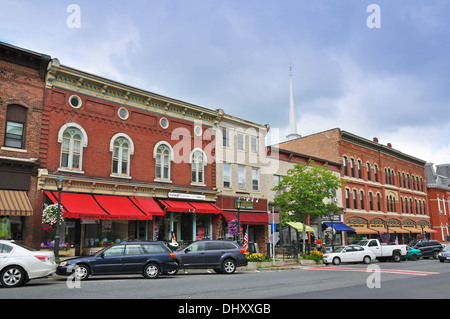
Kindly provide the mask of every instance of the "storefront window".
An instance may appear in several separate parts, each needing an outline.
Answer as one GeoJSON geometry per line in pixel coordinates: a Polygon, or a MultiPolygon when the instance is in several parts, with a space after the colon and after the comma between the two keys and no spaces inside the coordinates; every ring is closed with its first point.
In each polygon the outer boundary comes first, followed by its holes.
{"type": "Polygon", "coordinates": [[[98,247],[107,246],[111,244],[125,240],[127,240],[128,236],[128,221],[110,220],[81,220],[84,227],[84,247],[98,247]]]}
{"type": "Polygon", "coordinates": [[[18,240],[22,239],[22,217],[18,216],[0,216],[0,239],[18,240]]]}

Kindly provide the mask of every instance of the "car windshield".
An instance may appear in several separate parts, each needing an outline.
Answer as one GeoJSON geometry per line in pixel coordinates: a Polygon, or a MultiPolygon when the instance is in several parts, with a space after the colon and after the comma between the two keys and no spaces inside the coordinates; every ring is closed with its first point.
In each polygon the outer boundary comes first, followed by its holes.
{"type": "Polygon", "coordinates": [[[102,253],[107,249],[111,247],[112,246],[108,246],[104,248],[97,252],[92,255],[94,256],[98,256],[102,253]]]}
{"type": "Polygon", "coordinates": [[[344,248],[345,247],[338,247],[333,251],[336,253],[337,253],[341,252],[344,248]]]}
{"type": "Polygon", "coordinates": [[[443,251],[450,252],[450,246],[445,246],[443,250],[443,251]]]}

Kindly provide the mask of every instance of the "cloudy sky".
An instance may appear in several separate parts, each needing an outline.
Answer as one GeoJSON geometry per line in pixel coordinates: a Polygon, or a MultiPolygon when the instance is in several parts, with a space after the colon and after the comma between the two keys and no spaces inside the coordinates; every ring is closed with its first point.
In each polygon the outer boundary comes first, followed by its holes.
{"type": "Polygon", "coordinates": [[[289,66],[293,66],[293,82],[298,132],[304,136],[337,127],[368,139],[377,137],[382,144],[391,143],[395,149],[435,164],[450,163],[450,21],[448,17],[450,2],[443,0],[339,0],[134,0],[126,2],[113,0],[80,1],[46,0],[0,0],[0,40],[12,44],[58,58],[62,64],[140,88],[212,109],[223,108],[226,113],[271,126],[270,145],[287,136],[289,120],[289,66]]]}

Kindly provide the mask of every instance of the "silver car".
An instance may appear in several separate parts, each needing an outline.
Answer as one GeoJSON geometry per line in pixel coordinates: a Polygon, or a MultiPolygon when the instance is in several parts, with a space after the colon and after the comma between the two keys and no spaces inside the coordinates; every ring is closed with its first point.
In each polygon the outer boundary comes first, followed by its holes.
{"type": "Polygon", "coordinates": [[[2,286],[11,288],[22,285],[32,279],[46,277],[56,272],[56,265],[54,253],[49,251],[34,251],[29,248],[11,241],[4,240],[0,240],[0,282],[2,286]]]}

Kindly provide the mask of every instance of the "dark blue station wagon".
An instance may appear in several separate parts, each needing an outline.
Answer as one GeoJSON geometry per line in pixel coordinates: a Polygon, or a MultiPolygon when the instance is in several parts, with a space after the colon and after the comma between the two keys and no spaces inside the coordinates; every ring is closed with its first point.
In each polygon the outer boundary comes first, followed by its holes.
{"type": "Polygon", "coordinates": [[[86,280],[89,276],[102,275],[135,274],[141,274],[147,278],[157,278],[161,273],[166,274],[177,270],[178,266],[176,262],[174,253],[162,242],[140,241],[125,241],[105,248],[92,256],[67,259],[60,263],[56,272],[59,275],[68,276],[74,274],[76,280],[86,280]]]}

